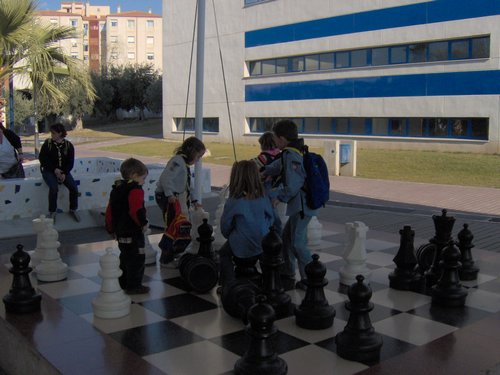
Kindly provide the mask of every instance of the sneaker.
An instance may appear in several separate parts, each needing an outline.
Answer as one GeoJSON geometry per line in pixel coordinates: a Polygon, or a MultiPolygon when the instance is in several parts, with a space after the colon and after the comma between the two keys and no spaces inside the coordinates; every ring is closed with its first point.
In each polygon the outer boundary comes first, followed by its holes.
{"type": "Polygon", "coordinates": [[[79,214],[76,210],[72,210],[71,209],[70,214],[76,222],[80,222],[81,220],[81,218],[79,214]]]}
{"type": "Polygon", "coordinates": [[[125,293],[129,295],[144,294],[149,292],[150,291],[150,287],[142,285],[139,286],[134,288],[127,289],[126,288],[125,293]]]}
{"type": "Polygon", "coordinates": [[[53,224],[57,223],[56,222],[56,212],[49,212],[48,216],[46,217],[53,220],[53,224]]]}
{"type": "Polygon", "coordinates": [[[305,291],[307,290],[307,286],[303,280],[298,281],[295,285],[295,289],[297,289],[305,291]]]}

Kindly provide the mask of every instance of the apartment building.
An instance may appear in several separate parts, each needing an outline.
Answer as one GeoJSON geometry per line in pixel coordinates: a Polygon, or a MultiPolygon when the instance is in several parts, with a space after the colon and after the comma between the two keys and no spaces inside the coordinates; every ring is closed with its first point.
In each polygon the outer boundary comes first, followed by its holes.
{"type": "MultiPolygon", "coordinates": [[[[500,2],[485,0],[386,0],[382,1],[364,0],[351,1],[335,0],[219,0],[213,6],[206,6],[205,30],[204,137],[255,143],[258,136],[280,118],[291,118],[298,124],[301,134],[309,144],[321,146],[325,140],[356,140],[364,147],[378,147],[400,149],[420,149],[496,153],[500,153],[500,2]],[[223,75],[220,58],[222,53],[225,71],[223,75]]],[[[184,120],[196,0],[164,0],[165,30],[165,56],[176,56],[164,62],[164,134],[169,137],[182,136],[183,129],[192,131],[194,112],[194,90],[189,91],[188,120],[184,120]]]]}
{"type": "Polygon", "coordinates": [[[137,11],[129,12],[122,12],[118,9],[117,13],[108,15],[103,30],[103,55],[107,63],[115,65],[134,64],[141,64],[145,63],[152,64],[157,70],[162,70],[162,17],[148,12],[141,12],[137,11]]]}
{"type": "Polygon", "coordinates": [[[161,15],[137,11],[122,13],[119,6],[116,13],[111,13],[110,6],[93,6],[87,2],[61,2],[60,10],[39,11],[39,17],[45,22],[59,26],[72,26],[76,31],[78,36],[70,40],[64,40],[59,42],[62,49],[71,56],[85,61],[93,71],[99,71],[110,64],[119,65],[148,63],[153,65],[155,69],[162,70],[162,19],[161,15]]]}

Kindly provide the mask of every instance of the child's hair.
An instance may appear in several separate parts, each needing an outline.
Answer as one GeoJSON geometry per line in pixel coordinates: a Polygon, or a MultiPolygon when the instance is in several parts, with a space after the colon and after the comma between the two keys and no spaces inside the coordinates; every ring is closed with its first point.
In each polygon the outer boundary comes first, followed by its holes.
{"type": "Polygon", "coordinates": [[[142,176],[148,174],[148,169],[144,163],[137,159],[133,158],[128,158],[122,162],[120,168],[120,172],[124,180],[131,179],[133,175],[142,176]]]}
{"type": "Polygon", "coordinates": [[[279,137],[280,135],[289,141],[292,141],[298,139],[298,131],[297,126],[293,121],[289,120],[280,120],[274,124],[272,129],[274,134],[279,137]]]}
{"type": "Polygon", "coordinates": [[[268,131],[262,134],[259,138],[259,143],[262,151],[272,150],[272,149],[276,148],[276,145],[274,141],[274,135],[272,132],[268,131]]]}
{"type": "Polygon", "coordinates": [[[182,144],[174,150],[175,155],[181,154],[185,156],[187,160],[186,160],[189,164],[195,159],[196,155],[202,152],[206,152],[206,148],[202,141],[197,138],[193,136],[184,140],[182,144]]]}
{"type": "Polygon", "coordinates": [[[59,133],[63,136],[61,137],[66,137],[67,133],[67,132],[63,124],[59,123],[57,123],[50,126],[50,131],[55,131],[53,132],[59,133]]]}
{"type": "Polygon", "coordinates": [[[248,199],[254,199],[262,197],[265,195],[264,189],[256,163],[250,160],[241,160],[243,161],[238,161],[233,164],[230,177],[229,192],[229,197],[236,198],[244,197],[248,199]]]}

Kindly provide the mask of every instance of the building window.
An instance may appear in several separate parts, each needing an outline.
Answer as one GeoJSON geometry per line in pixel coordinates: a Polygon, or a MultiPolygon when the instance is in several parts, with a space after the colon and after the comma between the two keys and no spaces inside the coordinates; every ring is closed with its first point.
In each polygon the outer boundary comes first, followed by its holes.
{"type": "Polygon", "coordinates": [[[147,53],[146,58],[151,61],[154,60],[154,53],[147,53]]]}
{"type": "Polygon", "coordinates": [[[268,0],[244,0],[244,4],[247,5],[251,5],[267,1],[270,1],[268,0]]]}
{"type": "Polygon", "coordinates": [[[110,35],[110,42],[113,43],[117,43],[118,41],[118,37],[116,35],[112,35],[111,37],[110,35]]]}
{"type": "Polygon", "coordinates": [[[452,40],[447,40],[378,47],[345,51],[329,52],[317,54],[284,57],[253,61],[247,62],[250,76],[270,75],[294,72],[312,71],[377,66],[398,64],[421,63],[440,61],[448,61],[464,59],[490,58],[490,36],[477,37],[452,40]]]}
{"type": "Polygon", "coordinates": [[[83,26],[83,30],[84,36],[87,36],[88,34],[88,26],[89,26],[88,24],[84,24],[83,26]]]}
{"type": "Polygon", "coordinates": [[[58,25],[58,19],[54,18],[50,19],[50,21],[51,25],[56,26],[58,25]]]}
{"type": "Polygon", "coordinates": [[[130,28],[135,28],[135,20],[129,20],[131,19],[127,20],[127,27],[130,28]]]}
{"type": "Polygon", "coordinates": [[[490,55],[490,38],[488,37],[481,37],[483,38],[478,38],[472,39],[472,53],[472,58],[488,58],[490,55]]]}
{"type": "Polygon", "coordinates": [[[135,43],[135,36],[128,36],[127,39],[127,43],[135,43]]]}
{"type": "MultiPolygon", "coordinates": [[[[359,117],[345,118],[323,117],[291,118],[297,125],[299,132],[303,134],[340,135],[353,136],[351,135],[394,137],[414,137],[430,139],[435,138],[488,140],[489,119],[485,118],[365,118],[359,117]]],[[[284,118],[249,118],[250,132],[255,133],[260,133],[271,130],[274,123],[284,118]]]]}
{"type": "Polygon", "coordinates": [[[110,59],[114,60],[118,59],[118,54],[114,52],[110,54],[110,59]]]}
{"type": "MultiPolygon", "coordinates": [[[[195,118],[175,118],[174,120],[176,127],[176,131],[195,131],[195,118]]],[[[203,122],[202,126],[204,132],[219,132],[219,118],[203,118],[203,122]]]]}
{"type": "Polygon", "coordinates": [[[77,47],[77,43],[76,39],[71,39],[71,46],[73,47],[77,47]]]}
{"type": "Polygon", "coordinates": [[[84,44],[83,47],[84,52],[88,52],[89,48],[89,45],[88,44],[84,44]]]}
{"type": "Polygon", "coordinates": [[[70,22],[71,26],[75,28],[78,26],[78,20],[76,19],[71,19],[70,22]]]}
{"type": "Polygon", "coordinates": [[[364,66],[368,65],[368,50],[362,49],[364,50],[359,50],[351,51],[351,67],[357,67],[364,66]]]}
{"type": "Polygon", "coordinates": [[[135,59],[135,52],[128,52],[127,57],[130,61],[131,60],[135,59]]]}
{"type": "Polygon", "coordinates": [[[118,27],[118,20],[114,19],[113,19],[111,21],[110,19],[111,27],[118,27]]]}
{"type": "Polygon", "coordinates": [[[78,54],[79,53],[71,53],[71,57],[75,59],[77,59],[79,57],[78,54]]]}
{"type": "Polygon", "coordinates": [[[389,48],[385,47],[383,48],[376,48],[372,49],[372,65],[376,66],[377,65],[387,65],[389,62],[389,48]]]}
{"type": "Polygon", "coordinates": [[[154,45],[154,37],[152,36],[147,36],[146,40],[146,44],[149,45],[154,45]]]}
{"type": "Polygon", "coordinates": [[[146,26],[149,30],[150,29],[154,28],[154,20],[146,20],[146,26]]]}

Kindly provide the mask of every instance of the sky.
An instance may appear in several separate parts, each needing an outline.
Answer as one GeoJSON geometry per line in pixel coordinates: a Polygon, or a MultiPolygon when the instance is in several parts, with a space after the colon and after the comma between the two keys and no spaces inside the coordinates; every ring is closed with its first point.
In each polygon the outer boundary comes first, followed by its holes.
{"type": "MultiPolygon", "coordinates": [[[[89,0],[91,6],[106,5],[110,6],[111,13],[116,13],[118,5],[121,5],[121,12],[138,10],[147,12],[150,7],[153,13],[161,15],[162,13],[162,0],[89,0]]],[[[60,6],[61,0],[38,0],[38,10],[59,10],[60,6]]],[[[79,2],[87,2],[87,0],[79,0],[79,2]]],[[[71,0],[63,0],[66,1],[73,1],[71,0]]]]}

